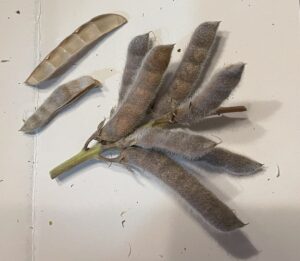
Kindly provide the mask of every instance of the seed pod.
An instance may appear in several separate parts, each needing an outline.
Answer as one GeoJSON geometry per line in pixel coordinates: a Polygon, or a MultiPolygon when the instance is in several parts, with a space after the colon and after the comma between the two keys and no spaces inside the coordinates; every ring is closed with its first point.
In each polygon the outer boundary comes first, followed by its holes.
{"type": "Polygon", "coordinates": [[[168,65],[173,47],[173,45],[161,45],[153,48],[145,58],[133,85],[113,116],[104,127],[102,130],[100,139],[107,141],[116,141],[125,136],[126,136],[136,129],[136,127],[140,125],[145,117],[148,109],[155,98],[163,75],[168,65]]]}
{"type": "Polygon", "coordinates": [[[203,91],[199,91],[194,94],[191,98],[183,103],[176,109],[175,116],[175,122],[182,124],[191,124],[199,122],[203,118],[213,113],[231,93],[240,81],[244,67],[244,63],[238,63],[233,65],[228,66],[216,73],[206,86],[203,91]]]}
{"type": "Polygon", "coordinates": [[[149,39],[149,33],[143,35],[139,35],[134,38],[133,38],[128,47],[126,63],[124,70],[123,75],[121,86],[119,93],[119,105],[125,96],[129,88],[132,84],[137,74],[138,70],[139,69],[146,54],[151,47],[151,45],[149,39]]]}
{"type": "Polygon", "coordinates": [[[210,49],[214,41],[218,26],[220,22],[205,22],[198,26],[198,27],[193,34],[189,44],[181,62],[170,85],[167,90],[162,97],[158,100],[153,109],[154,115],[156,117],[160,116],[170,111],[171,111],[172,107],[176,107],[181,102],[188,97],[195,88],[196,81],[199,76],[210,49]]]}
{"type": "Polygon", "coordinates": [[[133,144],[144,148],[151,149],[161,150],[167,152],[173,153],[177,155],[182,156],[188,159],[193,160],[199,159],[207,153],[217,145],[217,143],[211,140],[197,134],[182,131],[165,129],[161,128],[147,128],[146,130],[138,131],[136,135],[134,132],[131,138],[129,135],[129,140],[132,139],[134,140],[133,144]]]}
{"type": "Polygon", "coordinates": [[[26,133],[31,133],[40,128],[44,126],[60,111],[70,104],[76,100],[81,97],[91,89],[101,84],[98,81],[89,76],[84,76],[74,80],[73,80],[58,87],[45,101],[36,111],[33,115],[29,117],[20,130],[26,133]]]}
{"type": "Polygon", "coordinates": [[[263,164],[260,163],[242,155],[234,153],[228,150],[221,148],[214,148],[200,159],[200,162],[204,162],[211,166],[212,168],[216,168],[224,171],[230,174],[235,175],[242,176],[251,175],[256,173],[261,170],[262,170],[263,164]]]}
{"type": "Polygon", "coordinates": [[[123,16],[115,14],[105,14],[96,17],[81,26],[73,33],[65,39],[42,61],[35,69],[25,82],[26,84],[34,86],[39,84],[43,82],[48,79],[64,67],[72,60],[78,57],[79,54],[88,49],[94,43],[103,36],[112,31],[116,29],[127,22],[127,21],[123,16]]]}
{"type": "Polygon", "coordinates": [[[174,161],[165,155],[161,153],[138,148],[131,147],[123,151],[121,155],[121,163],[127,164],[142,168],[149,172],[174,190],[193,207],[212,225],[216,228],[222,231],[230,231],[245,226],[228,207],[223,203],[211,192],[204,187],[195,177],[191,175],[184,169],[174,161]]]}

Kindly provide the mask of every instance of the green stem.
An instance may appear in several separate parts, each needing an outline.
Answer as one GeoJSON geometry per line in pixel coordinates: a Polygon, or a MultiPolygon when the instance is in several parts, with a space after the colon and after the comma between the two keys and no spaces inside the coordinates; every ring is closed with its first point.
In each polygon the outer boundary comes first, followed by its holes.
{"type": "Polygon", "coordinates": [[[89,160],[97,158],[100,153],[101,153],[103,148],[102,148],[101,144],[98,143],[94,145],[94,146],[87,150],[83,150],[69,159],[64,162],[50,171],[50,175],[52,179],[54,179],[65,172],[72,169],[73,168],[78,165],[89,160]]]}

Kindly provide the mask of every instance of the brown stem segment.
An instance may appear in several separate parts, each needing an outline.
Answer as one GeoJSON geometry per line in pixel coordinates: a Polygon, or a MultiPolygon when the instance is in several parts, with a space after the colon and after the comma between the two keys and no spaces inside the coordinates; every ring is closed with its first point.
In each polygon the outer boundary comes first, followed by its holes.
{"type": "Polygon", "coordinates": [[[220,115],[225,113],[229,113],[242,112],[247,111],[247,108],[244,106],[234,106],[230,107],[220,107],[211,115],[220,115]]]}

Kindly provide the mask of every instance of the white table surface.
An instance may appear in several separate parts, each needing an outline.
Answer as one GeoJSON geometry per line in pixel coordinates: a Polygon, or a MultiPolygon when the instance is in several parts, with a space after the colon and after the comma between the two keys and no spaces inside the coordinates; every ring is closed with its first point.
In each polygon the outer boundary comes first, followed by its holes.
{"type": "MultiPolygon", "coordinates": [[[[0,60],[10,60],[0,63],[1,94],[0,99],[0,142],[2,150],[0,160],[0,259],[5,261],[24,260],[46,261],[105,260],[113,261],[126,260],[213,260],[230,260],[293,261],[300,260],[300,191],[300,173],[298,169],[300,157],[299,124],[300,72],[300,41],[299,2],[295,0],[229,0],[225,1],[209,0],[121,1],[77,0],[53,1],[39,0],[0,0],[0,60]],[[175,49],[185,49],[189,36],[197,25],[207,20],[221,20],[220,29],[224,37],[217,58],[213,62],[215,69],[234,62],[243,61],[247,64],[242,82],[226,104],[244,104],[248,106],[247,120],[216,120],[205,126],[203,132],[220,136],[225,146],[263,162],[266,167],[264,172],[254,177],[237,178],[222,174],[210,174],[203,171],[201,181],[235,210],[239,217],[249,224],[240,231],[226,234],[217,232],[194,219],[189,213],[174,197],[151,181],[138,175],[138,183],[131,173],[121,167],[98,163],[90,164],[57,182],[49,179],[49,170],[79,150],[86,139],[104,117],[109,115],[109,111],[116,101],[128,43],[133,36],[153,30],[159,43],[176,43],[175,49]],[[127,17],[129,22],[98,45],[50,87],[41,89],[24,86],[24,81],[37,63],[65,37],[77,27],[97,15],[109,12],[117,12],[127,17]],[[88,73],[104,83],[102,90],[89,95],[60,115],[36,136],[29,136],[18,132],[23,120],[54,90],[56,85],[88,73]],[[277,164],[281,175],[277,178],[277,164]],[[124,229],[121,223],[125,219],[124,229]]],[[[175,51],[172,59],[177,60],[181,55],[175,51]]]]}

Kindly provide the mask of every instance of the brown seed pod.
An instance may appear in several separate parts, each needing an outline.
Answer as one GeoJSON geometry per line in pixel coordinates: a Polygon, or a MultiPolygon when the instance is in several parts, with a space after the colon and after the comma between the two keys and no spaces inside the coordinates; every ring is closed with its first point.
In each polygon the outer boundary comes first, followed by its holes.
{"type": "Polygon", "coordinates": [[[154,117],[160,116],[172,110],[172,107],[177,107],[177,105],[189,96],[193,90],[195,90],[194,84],[196,84],[196,81],[199,76],[210,49],[214,41],[218,26],[220,22],[205,22],[198,26],[192,36],[189,44],[181,62],[180,63],[175,75],[166,91],[161,98],[157,100],[156,104],[154,106],[153,111],[154,117]]]}
{"type": "Polygon", "coordinates": [[[173,46],[174,45],[161,45],[153,48],[147,55],[144,60],[137,76],[132,86],[111,119],[107,123],[101,131],[100,139],[111,142],[116,141],[132,132],[141,124],[145,117],[148,109],[155,98],[163,75],[169,63],[173,46]]]}
{"type": "Polygon", "coordinates": [[[147,128],[132,134],[128,140],[133,140],[132,145],[137,145],[137,146],[149,149],[161,150],[167,152],[173,153],[191,160],[199,159],[215,147],[217,143],[209,139],[197,134],[185,131],[172,130],[160,128],[147,128]]]}
{"type": "Polygon", "coordinates": [[[48,79],[60,70],[61,68],[66,66],[70,61],[75,59],[81,53],[103,36],[112,31],[116,29],[127,22],[126,18],[120,15],[116,14],[105,14],[96,17],[81,26],[59,44],[35,69],[25,82],[26,84],[34,86],[39,84],[43,82],[48,79]]]}
{"type": "Polygon", "coordinates": [[[96,80],[89,76],[84,76],[74,80],[73,80],[58,87],[45,101],[36,111],[33,115],[29,117],[20,130],[26,133],[31,133],[44,126],[60,111],[70,104],[76,100],[81,97],[91,89],[95,87],[100,85],[100,82],[96,80]]]}
{"type": "Polygon", "coordinates": [[[263,164],[260,163],[242,155],[238,154],[222,148],[214,148],[209,152],[202,157],[199,162],[204,162],[208,164],[211,168],[215,169],[219,169],[233,175],[243,176],[250,175],[254,174],[262,170],[263,164]]]}
{"type": "Polygon", "coordinates": [[[212,225],[219,230],[224,231],[231,231],[243,227],[245,224],[239,220],[230,208],[229,208],[223,203],[211,192],[204,187],[195,177],[191,175],[184,169],[174,161],[167,156],[161,153],[143,149],[131,147],[123,151],[120,157],[122,163],[131,165],[142,168],[150,173],[177,192],[182,197],[208,221],[212,225]]]}
{"type": "Polygon", "coordinates": [[[133,38],[129,45],[127,52],[127,56],[126,63],[123,74],[121,86],[119,93],[119,105],[125,96],[128,90],[132,84],[135,78],[145,56],[151,47],[151,44],[149,40],[149,33],[143,35],[139,35],[133,38]]]}
{"type": "Polygon", "coordinates": [[[214,113],[214,112],[231,93],[238,84],[241,78],[245,63],[238,63],[226,67],[215,74],[205,87],[204,89],[197,92],[189,99],[180,105],[176,110],[174,119],[177,123],[190,125],[198,122],[204,117],[214,113]]]}

